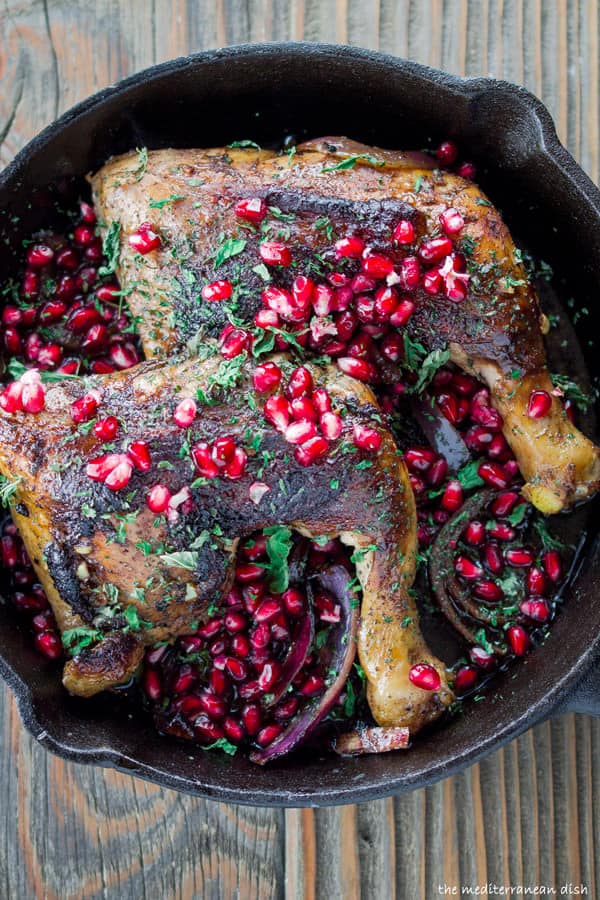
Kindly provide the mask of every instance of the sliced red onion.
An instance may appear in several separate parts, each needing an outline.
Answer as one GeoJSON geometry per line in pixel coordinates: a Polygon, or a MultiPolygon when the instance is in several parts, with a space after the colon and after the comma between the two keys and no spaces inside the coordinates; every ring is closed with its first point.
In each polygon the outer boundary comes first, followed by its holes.
{"type": "MultiPolygon", "coordinates": [[[[253,752],[249,757],[254,763],[265,764],[289,753],[300,745],[330,711],[343,689],[350,673],[356,650],[356,635],[358,627],[359,609],[354,600],[354,593],[350,589],[351,577],[347,569],[339,565],[334,565],[325,570],[315,578],[321,588],[329,592],[340,605],[342,614],[339,626],[335,628],[330,665],[331,670],[338,673],[335,679],[322,696],[308,702],[288,726],[268,747],[253,752]]],[[[310,594],[310,581],[306,587],[310,594]]]]}
{"type": "Polygon", "coordinates": [[[455,472],[470,461],[470,453],[460,433],[448,420],[431,397],[424,394],[424,398],[415,398],[412,402],[413,412],[418,423],[434,450],[444,457],[450,469],[455,472]]]}
{"type": "Polygon", "coordinates": [[[309,603],[307,613],[304,617],[282,664],[281,676],[270,693],[267,706],[272,706],[278,702],[302,667],[310,651],[314,635],[314,616],[312,608],[309,603]]]}
{"type": "Polygon", "coordinates": [[[408,747],[410,738],[409,728],[403,727],[364,727],[337,736],[332,743],[332,748],[339,754],[345,756],[355,756],[387,752],[408,747]]]}

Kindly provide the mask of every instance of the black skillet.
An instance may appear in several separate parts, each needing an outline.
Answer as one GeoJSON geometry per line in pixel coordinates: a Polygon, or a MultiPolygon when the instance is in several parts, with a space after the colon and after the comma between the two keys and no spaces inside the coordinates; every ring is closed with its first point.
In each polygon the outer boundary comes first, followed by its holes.
{"type": "MultiPolygon", "coordinates": [[[[212,146],[248,138],[267,145],[281,142],[286,133],[298,137],[343,134],[381,147],[422,148],[451,136],[477,165],[480,183],[502,210],[515,236],[526,236],[529,250],[553,265],[558,296],[591,313],[581,319],[580,341],[587,359],[585,365],[571,345],[565,366],[595,374],[600,362],[589,339],[600,326],[596,287],[600,280],[600,193],[558,141],[550,116],[539,100],[519,87],[488,79],[464,80],[396,58],[345,47],[304,44],[254,44],[186,57],[139,73],[79,104],[36,137],[0,176],[0,272],[3,280],[14,267],[12,248],[33,231],[47,223],[53,207],[46,186],[53,184],[66,191],[71,180],[101,165],[109,156],[137,147],[212,146]]],[[[363,801],[423,786],[458,771],[551,714],[570,709],[600,714],[598,662],[600,643],[600,562],[592,505],[577,515],[576,528],[589,534],[577,577],[546,644],[498,680],[491,695],[442,727],[420,737],[410,751],[348,760],[309,751],[266,768],[160,737],[141,713],[135,716],[112,697],[77,702],[61,688],[59,664],[45,663],[33,649],[30,634],[12,613],[9,603],[0,605],[0,671],[14,692],[25,726],[46,748],[75,761],[111,766],[176,789],[216,799],[261,806],[327,805],[363,801]]]]}

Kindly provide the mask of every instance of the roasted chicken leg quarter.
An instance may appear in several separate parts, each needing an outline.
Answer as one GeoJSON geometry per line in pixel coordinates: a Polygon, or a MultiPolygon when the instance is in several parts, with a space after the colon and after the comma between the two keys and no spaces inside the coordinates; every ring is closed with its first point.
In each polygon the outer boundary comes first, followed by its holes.
{"type": "MultiPolygon", "coordinates": [[[[338,440],[320,440],[320,458],[309,466],[265,415],[268,396],[255,391],[245,357],[225,362],[218,354],[202,361],[148,362],[126,372],[83,380],[77,378],[46,387],[44,411],[36,415],[0,413],[0,471],[19,482],[13,514],[62,632],[85,627],[94,635],[91,645],[65,664],[64,684],[72,693],[87,697],[128,680],[139,665],[145,646],[188,633],[194,620],[206,621],[210,605],[218,602],[232,580],[236,548],[240,539],[263,527],[284,523],[305,535],[338,536],[358,553],[357,573],[362,590],[362,621],[357,648],[368,679],[368,700],[377,723],[408,726],[413,733],[438,716],[453,699],[444,667],[424,645],[411,592],[415,569],[416,515],[408,475],[389,432],[380,423],[377,404],[369,388],[331,368],[310,367],[315,387],[326,388],[334,406],[344,413],[344,429],[338,440]],[[115,441],[107,447],[93,431],[73,423],[72,405],[91,395],[98,406],[98,416],[115,415],[121,424],[115,441]],[[407,675],[411,665],[425,662],[439,673],[440,689],[428,692],[412,684],[407,675]],[[371,422],[381,444],[377,453],[358,451],[352,442],[352,428],[371,422]],[[171,499],[162,516],[148,508],[149,494],[159,481],[171,499]],[[219,440],[229,465],[223,478],[205,452],[219,440]],[[185,429],[175,412],[187,398],[199,412],[185,429]]],[[[275,362],[287,376],[295,368],[286,357],[275,362]]]]}
{"type": "MultiPolygon", "coordinates": [[[[111,160],[91,178],[95,201],[118,261],[116,270],[138,324],[146,353],[150,359],[187,346],[193,349],[203,332],[217,336],[229,322],[250,330],[263,303],[278,314],[280,325],[308,328],[314,350],[343,358],[348,339],[348,318],[340,325],[340,316],[348,307],[350,286],[361,323],[374,327],[381,321],[373,311],[374,282],[404,292],[394,320],[409,339],[430,351],[447,349],[453,362],[488,384],[492,403],[504,418],[504,435],[513,450],[526,483],[522,493],[547,515],[567,508],[597,492],[600,480],[599,450],[568,420],[549,378],[542,337],[547,324],[509,233],[497,211],[474,183],[436,167],[425,154],[384,151],[335,137],[307,142],[287,154],[240,148],[150,151],[143,162],[133,153],[111,160]],[[299,274],[321,284],[312,316],[299,317],[288,301],[301,295],[293,286],[299,274]],[[335,271],[339,274],[332,300],[322,286],[335,271]],[[531,402],[537,393],[543,397],[543,407],[531,402]],[[357,273],[365,276],[361,283],[351,279],[357,273]]],[[[378,377],[396,379],[386,360],[377,369],[378,377]]]]}

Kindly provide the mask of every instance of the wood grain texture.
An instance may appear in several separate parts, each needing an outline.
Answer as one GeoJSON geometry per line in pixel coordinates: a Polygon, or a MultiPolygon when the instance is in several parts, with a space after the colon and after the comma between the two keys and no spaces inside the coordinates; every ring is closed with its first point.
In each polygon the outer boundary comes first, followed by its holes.
{"type": "MultiPolygon", "coordinates": [[[[334,810],[274,811],[229,807],[181,796],[113,772],[90,769],[49,757],[22,730],[11,695],[2,688],[2,746],[0,754],[0,897],[5,898],[248,898],[395,898],[407,900],[440,896],[438,887],[485,884],[584,884],[592,898],[600,889],[600,722],[583,716],[569,716],[537,727],[479,765],[439,785],[403,797],[334,810]]],[[[596,182],[599,174],[599,16],[595,0],[273,0],[4,0],[0,14],[0,163],[5,165],[29,138],[62,111],[91,92],[141,68],[193,50],[246,41],[304,39],[370,46],[465,75],[491,75],[522,83],[542,98],[555,118],[559,136],[596,182]]]]}

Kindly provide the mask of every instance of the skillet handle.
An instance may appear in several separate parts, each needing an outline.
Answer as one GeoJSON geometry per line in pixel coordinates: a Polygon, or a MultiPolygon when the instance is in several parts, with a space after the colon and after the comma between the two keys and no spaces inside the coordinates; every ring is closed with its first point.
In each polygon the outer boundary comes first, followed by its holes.
{"type": "Polygon", "coordinates": [[[562,714],[574,712],[587,714],[600,717],[600,660],[596,660],[581,680],[576,686],[573,692],[557,710],[557,714],[562,714]]]}

